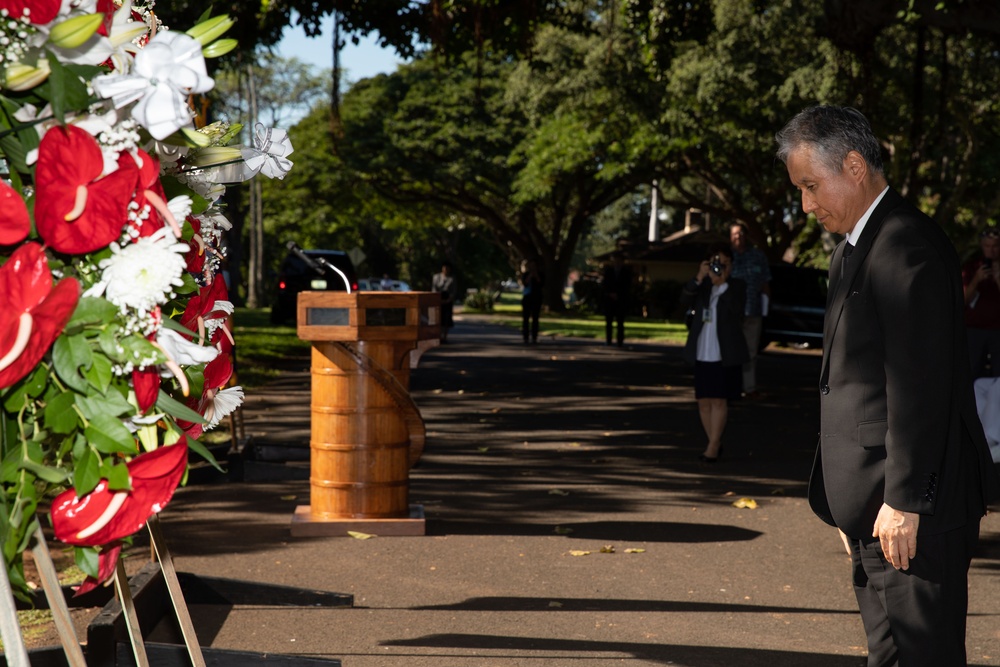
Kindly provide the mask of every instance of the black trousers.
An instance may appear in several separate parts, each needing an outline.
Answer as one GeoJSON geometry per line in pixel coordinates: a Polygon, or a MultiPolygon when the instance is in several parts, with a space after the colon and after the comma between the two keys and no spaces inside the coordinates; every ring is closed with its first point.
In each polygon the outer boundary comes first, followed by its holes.
{"type": "Polygon", "coordinates": [[[617,342],[620,346],[624,341],[624,322],[628,308],[626,304],[620,304],[616,302],[607,303],[605,310],[606,326],[606,341],[609,346],[612,342],[613,323],[617,323],[617,342]]]}
{"type": "Polygon", "coordinates": [[[542,306],[541,298],[522,301],[522,330],[524,342],[537,342],[539,331],[539,323],[542,306]]]}
{"type": "Polygon", "coordinates": [[[979,518],[970,521],[966,526],[939,535],[919,535],[917,542],[917,554],[906,571],[897,570],[884,558],[878,538],[851,541],[854,587],[868,641],[868,667],[963,667],[967,664],[965,643],[968,600],[968,573],[971,557],[979,538],[979,518]]]}

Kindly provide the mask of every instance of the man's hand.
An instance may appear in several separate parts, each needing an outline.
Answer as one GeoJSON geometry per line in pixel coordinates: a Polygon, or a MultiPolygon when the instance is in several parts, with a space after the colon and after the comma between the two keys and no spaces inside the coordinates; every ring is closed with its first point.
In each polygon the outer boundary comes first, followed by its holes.
{"type": "Polygon", "coordinates": [[[888,561],[898,570],[908,570],[910,560],[916,556],[917,550],[917,531],[919,523],[919,514],[896,510],[883,503],[876,519],[872,536],[879,538],[883,553],[888,561]]]}

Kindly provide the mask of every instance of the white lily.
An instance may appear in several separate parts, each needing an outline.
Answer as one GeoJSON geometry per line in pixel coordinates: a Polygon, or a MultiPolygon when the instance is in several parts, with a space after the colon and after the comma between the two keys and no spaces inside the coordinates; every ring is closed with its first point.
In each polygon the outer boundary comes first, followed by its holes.
{"type": "Polygon", "coordinates": [[[162,328],[157,334],[157,342],[164,351],[179,365],[189,366],[211,362],[220,352],[213,346],[204,346],[188,340],[170,329],[162,328]]]}

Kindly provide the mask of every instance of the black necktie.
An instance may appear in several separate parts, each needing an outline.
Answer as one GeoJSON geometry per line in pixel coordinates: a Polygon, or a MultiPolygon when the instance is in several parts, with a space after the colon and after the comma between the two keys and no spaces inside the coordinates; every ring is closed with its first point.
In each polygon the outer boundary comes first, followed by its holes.
{"type": "Polygon", "coordinates": [[[849,258],[855,247],[849,242],[845,242],[845,245],[842,254],[842,259],[840,275],[842,279],[846,273],[846,270],[849,258]]]}

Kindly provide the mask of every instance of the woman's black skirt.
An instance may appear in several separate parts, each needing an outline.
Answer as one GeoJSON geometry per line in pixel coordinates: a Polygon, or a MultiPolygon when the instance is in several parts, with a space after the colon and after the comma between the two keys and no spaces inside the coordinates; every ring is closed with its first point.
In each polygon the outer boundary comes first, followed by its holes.
{"type": "Polygon", "coordinates": [[[740,397],[742,386],[742,366],[738,365],[730,366],[725,366],[720,362],[706,362],[696,361],[694,373],[695,398],[717,398],[733,400],[740,397]]]}

